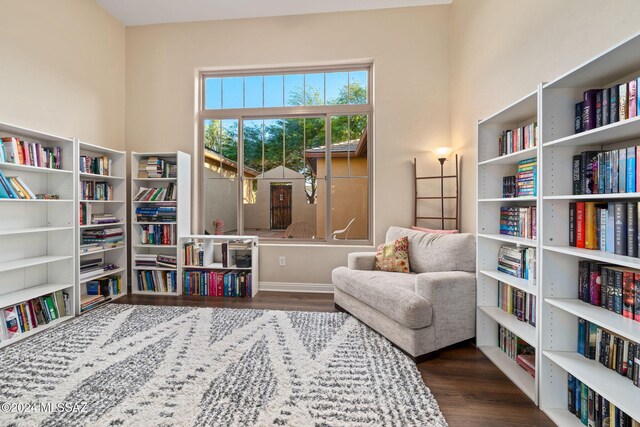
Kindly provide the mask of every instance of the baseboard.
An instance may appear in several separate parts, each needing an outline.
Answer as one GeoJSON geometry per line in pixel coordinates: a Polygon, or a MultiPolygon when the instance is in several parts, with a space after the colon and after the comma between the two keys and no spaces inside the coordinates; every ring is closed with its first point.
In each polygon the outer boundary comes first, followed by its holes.
{"type": "Polygon", "coordinates": [[[297,292],[320,293],[333,293],[333,284],[313,283],[303,283],[281,282],[259,282],[259,290],[262,291],[287,292],[297,292]]]}

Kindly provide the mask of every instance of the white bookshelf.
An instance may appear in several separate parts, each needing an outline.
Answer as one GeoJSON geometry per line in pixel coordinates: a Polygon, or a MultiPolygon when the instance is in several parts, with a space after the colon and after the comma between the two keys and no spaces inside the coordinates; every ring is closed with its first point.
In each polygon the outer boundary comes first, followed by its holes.
{"type": "MultiPolygon", "coordinates": [[[[77,282],[78,286],[76,304],[76,311],[80,314],[85,313],[81,309],[82,299],[87,297],[87,284],[92,281],[114,276],[120,276],[120,287],[119,292],[115,292],[110,288],[107,302],[115,300],[127,294],[128,273],[126,268],[127,262],[127,237],[128,231],[126,225],[126,156],[125,152],[102,147],[84,142],[78,141],[78,157],[85,156],[96,158],[105,157],[110,160],[111,168],[104,174],[81,172],[78,165],[78,212],[83,207],[90,210],[90,214],[112,213],[118,219],[118,223],[102,224],[93,224],[89,216],[85,224],[81,224],[78,218],[78,237],[77,282]],[[113,247],[107,247],[101,250],[84,253],[81,249],[82,237],[85,230],[97,231],[112,228],[122,228],[125,240],[121,246],[113,247]],[[105,182],[112,186],[113,190],[112,198],[108,200],[87,200],[82,198],[81,187],[82,182],[105,182]],[[80,277],[80,263],[85,259],[98,259],[105,264],[115,264],[117,268],[92,275],[88,277],[80,277]]],[[[89,311],[98,306],[93,306],[89,311]]]]}
{"type": "Polygon", "coordinates": [[[180,282],[177,272],[178,268],[160,267],[136,267],[136,256],[142,254],[171,255],[177,257],[179,262],[178,240],[180,236],[191,234],[191,155],[180,151],[176,152],[132,152],[130,165],[131,187],[130,193],[131,203],[131,240],[131,263],[132,267],[131,284],[133,294],[170,295],[180,295],[180,282]],[[157,157],[169,163],[177,165],[177,178],[150,178],[138,175],[138,166],[141,161],[145,161],[150,157],[157,157]],[[145,274],[145,271],[155,272],[154,274],[167,274],[173,272],[176,276],[177,286],[176,291],[153,291],[143,288],[139,282],[139,274],[145,274]],[[160,206],[176,207],[177,217],[175,222],[146,222],[137,220],[136,209],[140,207],[147,208],[157,207],[160,206]],[[132,200],[138,193],[141,187],[166,188],[171,184],[175,186],[177,193],[177,201],[146,202],[132,200]],[[151,226],[157,227],[166,226],[172,227],[175,237],[175,243],[167,244],[144,244],[141,240],[142,227],[151,226]]]}
{"type": "MultiPolygon", "coordinates": [[[[180,294],[185,294],[184,289],[185,281],[184,277],[185,273],[197,271],[206,272],[241,273],[251,273],[251,291],[249,296],[253,297],[258,293],[259,281],[259,251],[258,247],[259,239],[257,236],[217,235],[187,235],[179,237],[179,257],[178,268],[179,288],[178,290],[180,294]],[[184,245],[189,242],[195,242],[201,246],[203,250],[203,266],[185,264],[185,254],[184,245]],[[249,241],[248,249],[228,249],[226,254],[227,264],[223,265],[223,252],[224,248],[223,243],[228,243],[235,240],[249,241]],[[250,266],[245,267],[238,267],[235,261],[236,257],[249,255],[251,258],[250,266]]],[[[229,296],[219,296],[207,295],[202,298],[229,298],[229,296]]]]}
{"type": "MultiPolygon", "coordinates": [[[[514,277],[498,271],[498,251],[501,246],[506,245],[534,248],[539,253],[538,240],[500,234],[500,208],[504,206],[519,206],[526,207],[539,205],[539,190],[536,197],[504,198],[502,194],[502,177],[509,175],[516,175],[518,162],[531,158],[537,158],[539,147],[533,147],[502,156],[498,156],[498,139],[503,131],[525,126],[533,122],[538,122],[538,92],[536,91],[519,100],[503,110],[478,123],[478,164],[477,171],[478,193],[477,214],[477,266],[479,274],[477,280],[477,313],[476,332],[478,348],[510,379],[534,402],[538,402],[538,368],[539,364],[538,337],[538,328],[519,320],[515,316],[504,311],[498,306],[498,287],[501,282],[539,298],[539,287],[531,281],[514,277]],[[532,376],[504,353],[499,346],[499,326],[505,327],[536,349],[536,377],[532,376]]],[[[538,184],[540,179],[538,171],[538,184]]]]}
{"type": "Polygon", "coordinates": [[[0,169],[6,177],[17,176],[36,194],[43,193],[59,195],[59,199],[26,200],[18,199],[0,199],[0,309],[4,315],[4,309],[59,291],[68,295],[69,314],[61,313],[59,318],[46,324],[41,324],[29,331],[0,342],[0,347],[4,347],[55,326],[72,318],[75,314],[75,247],[76,235],[75,222],[77,215],[75,207],[75,173],[77,162],[77,149],[73,139],[48,134],[7,124],[0,123],[0,137],[16,137],[28,142],[39,143],[46,147],[61,147],[61,169],[52,169],[7,163],[0,163],[0,169]]]}

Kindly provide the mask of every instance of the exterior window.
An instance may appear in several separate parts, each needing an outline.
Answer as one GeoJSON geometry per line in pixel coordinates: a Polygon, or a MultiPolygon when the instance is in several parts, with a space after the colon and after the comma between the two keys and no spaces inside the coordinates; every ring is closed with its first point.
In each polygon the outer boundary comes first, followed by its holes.
{"type": "Polygon", "coordinates": [[[232,74],[203,74],[201,79],[203,104],[200,112],[203,167],[202,221],[205,232],[214,233],[218,223],[227,234],[255,234],[263,239],[343,242],[370,240],[371,149],[370,126],[372,110],[369,65],[334,69],[293,70],[289,72],[232,74]]]}

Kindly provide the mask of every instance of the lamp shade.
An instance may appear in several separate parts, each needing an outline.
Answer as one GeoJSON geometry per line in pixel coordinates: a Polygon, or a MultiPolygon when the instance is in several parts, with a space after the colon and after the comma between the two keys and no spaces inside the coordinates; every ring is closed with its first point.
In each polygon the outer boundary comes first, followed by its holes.
{"type": "Polygon", "coordinates": [[[449,147],[438,147],[434,152],[436,158],[441,159],[445,159],[450,155],[453,150],[453,148],[449,147]]]}

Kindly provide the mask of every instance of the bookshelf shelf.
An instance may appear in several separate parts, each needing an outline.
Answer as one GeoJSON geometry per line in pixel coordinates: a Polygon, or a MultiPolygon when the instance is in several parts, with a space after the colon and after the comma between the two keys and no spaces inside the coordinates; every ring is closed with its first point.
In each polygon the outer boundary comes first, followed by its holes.
{"type": "Polygon", "coordinates": [[[535,378],[528,373],[507,356],[498,346],[480,346],[479,348],[485,355],[491,361],[517,386],[532,400],[536,402],[536,391],[535,378]]]}
{"type": "MultiPolygon", "coordinates": [[[[79,279],[81,284],[84,284],[90,281],[96,280],[104,277],[121,273],[126,272],[126,268],[120,268],[103,272],[84,278],[79,279]]],[[[126,289],[123,285],[123,288],[125,292],[123,293],[126,293],[126,289]]]]}
{"type": "Polygon", "coordinates": [[[583,258],[596,261],[615,264],[621,266],[632,268],[640,268],[640,258],[629,257],[598,250],[592,250],[579,248],[568,246],[558,246],[544,245],[543,250],[569,255],[574,257],[583,258]]]}
{"type": "Polygon", "coordinates": [[[633,193],[622,193],[604,194],[582,195],[562,195],[544,196],[543,199],[546,200],[561,200],[574,201],[572,200],[581,201],[581,200],[588,201],[608,200],[627,199],[631,199],[640,198],[640,193],[635,192],[633,193]]]}
{"type": "Polygon", "coordinates": [[[586,303],[578,299],[545,298],[545,302],[561,309],[576,316],[583,318],[598,325],[607,325],[606,329],[618,335],[636,342],[640,342],[640,322],[629,319],[603,308],[586,303]]]}
{"type": "Polygon", "coordinates": [[[538,198],[534,197],[520,197],[504,198],[498,197],[500,198],[490,198],[478,199],[478,203],[511,203],[532,202],[536,202],[538,198]]]}
{"type": "Polygon", "coordinates": [[[544,148],[568,146],[609,145],[636,138],[640,131],[640,116],[634,118],[628,119],[580,133],[571,135],[548,142],[544,144],[544,148]]]}
{"type": "Polygon", "coordinates": [[[5,230],[0,230],[0,236],[5,236],[25,234],[38,233],[43,233],[61,231],[66,231],[73,230],[73,227],[67,226],[61,227],[35,227],[21,228],[5,230]]]}
{"type": "MultiPolygon", "coordinates": [[[[132,293],[137,294],[160,295],[179,295],[179,284],[176,285],[177,292],[150,291],[143,283],[139,283],[144,271],[157,272],[175,275],[178,283],[177,273],[178,267],[173,268],[161,266],[149,267],[136,266],[136,260],[138,256],[150,255],[163,256],[179,257],[177,242],[180,236],[189,234],[191,230],[191,155],[180,151],[175,152],[159,152],[131,153],[130,169],[131,183],[130,193],[131,201],[131,261],[133,266],[132,283],[132,293]],[[132,199],[138,194],[141,187],[165,188],[174,187],[177,196],[175,201],[136,201],[132,199]],[[163,206],[175,208],[176,217],[174,221],[138,221],[136,210],[140,208],[150,209],[163,206]],[[154,233],[165,233],[166,228],[176,241],[166,245],[162,245],[143,243],[153,240],[142,240],[143,234],[150,233],[151,227],[155,227],[154,233]],[[151,170],[153,174],[161,170],[163,177],[147,177],[151,170]],[[174,165],[175,176],[168,177],[170,169],[167,165],[174,165]],[[157,163],[148,159],[155,158],[159,159],[157,163]]],[[[163,277],[161,280],[168,280],[163,277]]],[[[164,241],[159,239],[155,241],[164,241]]]]}
{"type": "Polygon", "coordinates": [[[0,308],[16,305],[22,302],[61,290],[73,288],[74,284],[43,284],[41,285],[33,286],[25,289],[13,292],[0,296],[0,308]]]}
{"type": "Polygon", "coordinates": [[[532,157],[536,157],[537,153],[537,147],[532,147],[527,149],[522,150],[509,154],[492,158],[478,163],[479,166],[494,165],[513,165],[518,163],[519,161],[527,159],[532,157]]]}
{"type": "Polygon", "coordinates": [[[126,245],[121,245],[123,246],[118,246],[114,247],[104,248],[100,250],[86,252],[80,251],[79,255],[82,256],[80,257],[105,253],[107,252],[126,249],[126,245]]]}
{"type": "Polygon", "coordinates": [[[92,200],[80,199],[79,202],[82,203],[109,203],[120,204],[124,203],[124,200],[117,200],[119,199],[113,200],[92,200]]]}
{"type": "Polygon", "coordinates": [[[14,164],[12,163],[0,162],[0,169],[5,170],[21,171],[22,172],[36,173],[54,175],[73,175],[73,171],[69,170],[61,169],[55,169],[25,165],[14,164]]]}
{"type": "Polygon", "coordinates": [[[125,179],[125,177],[108,175],[103,175],[90,173],[86,173],[80,172],[82,173],[79,173],[80,178],[93,180],[120,181],[125,179]]]}
{"type": "Polygon", "coordinates": [[[500,234],[478,234],[478,237],[485,239],[489,239],[513,244],[526,246],[533,247],[537,247],[538,243],[536,240],[519,237],[500,234]]]}
{"type": "Polygon", "coordinates": [[[524,340],[532,346],[537,348],[536,328],[533,326],[525,322],[519,321],[515,316],[504,311],[498,307],[492,307],[480,306],[478,308],[495,321],[511,331],[524,340]]]}
{"type": "Polygon", "coordinates": [[[45,255],[47,256],[42,256],[27,258],[4,262],[0,263],[0,272],[4,272],[13,270],[35,266],[39,265],[52,263],[66,260],[75,258],[71,255],[67,256],[63,256],[45,255]]]}
{"type": "Polygon", "coordinates": [[[480,270],[479,272],[484,275],[491,278],[496,280],[507,284],[513,287],[524,291],[530,294],[537,295],[538,291],[537,286],[530,283],[527,279],[523,279],[495,270],[480,270]]]}
{"type": "Polygon", "coordinates": [[[543,410],[547,415],[556,425],[566,427],[582,427],[584,426],[578,418],[574,414],[569,412],[566,408],[560,409],[556,409],[548,408],[543,410]]]}
{"type": "Polygon", "coordinates": [[[126,225],[126,222],[122,221],[118,221],[120,222],[112,223],[94,224],[90,224],[80,225],[79,228],[82,229],[86,229],[101,228],[106,227],[121,226],[126,225]]]}
{"type": "Polygon", "coordinates": [[[622,376],[613,370],[606,368],[597,361],[588,359],[576,352],[551,351],[543,351],[543,355],[566,371],[569,372],[596,392],[604,397],[611,402],[615,402],[615,405],[635,419],[640,419],[640,393],[632,381],[622,376]]]}
{"type": "Polygon", "coordinates": [[[0,203],[71,203],[75,201],[72,199],[0,199],[0,203]]]}
{"type": "Polygon", "coordinates": [[[63,322],[70,320],[74,318],[74,316],[70,315],[69,316],[65,316],[52,321],[47,324],[40,325],[36,328],[32,330],[22,333],[19,335],[4,341],[0,342],[0,349],[10,345],[32,336],[35,334],[40,333],[44,331],[53,327],[57,326],[63,322]]]}

